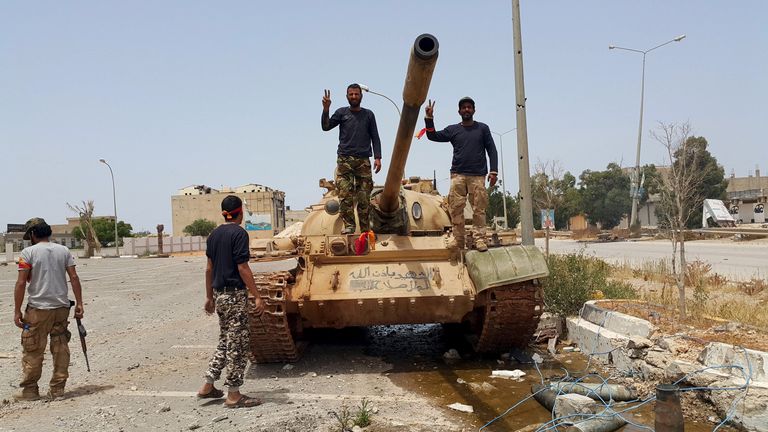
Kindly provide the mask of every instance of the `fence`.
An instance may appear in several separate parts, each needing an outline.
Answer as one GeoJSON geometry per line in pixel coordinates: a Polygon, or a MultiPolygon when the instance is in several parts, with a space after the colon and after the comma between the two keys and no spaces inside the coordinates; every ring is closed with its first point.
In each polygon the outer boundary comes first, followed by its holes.
{"type": "MultiPolygon", "coordinates": [[[[197,236],[184,236],[182,237],[163,237],[163,253],[169,254],[173,253],[199,251],[205,251],[207,237],[197,236]]],[[[159,252],[157,237],[145,237],[127,238],[123,238],[124,244],[122,250],[123,255],[144,255],[159,252]]]]}

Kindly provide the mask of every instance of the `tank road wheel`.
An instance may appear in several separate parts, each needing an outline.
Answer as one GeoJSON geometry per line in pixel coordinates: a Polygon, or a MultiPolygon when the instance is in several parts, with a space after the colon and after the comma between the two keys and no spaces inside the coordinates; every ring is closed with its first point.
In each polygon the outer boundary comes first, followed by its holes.
{"type": "Polygon", "coordinates": [[[250,321],[250,337],[252,361],[256,363],[291,362],[297,361],[301,355],[300,350],[296,343],[294,338],[297,327],[295,323],[296,317],[288,316],[286,304],[286,289],[289,283],[293,281],[293,277],[289,272],[281,271],[282,272],[260,273],[254,275],[255,282],[260,296],[265,303],[265,311],[259,317],[251,311],[249,315],[250,321]]]}
{"type": "Polygon", "coordinates": [[[477,301],[479,305],[467,320],[472,333],[471,341],[476,352],[481,353],[495,353],[507,351],[514,347],[523,348],[527,346],[536,328],[543,309],[543,289],[532,281],[526,281],[483,291],[478,296],[477,301]]]}

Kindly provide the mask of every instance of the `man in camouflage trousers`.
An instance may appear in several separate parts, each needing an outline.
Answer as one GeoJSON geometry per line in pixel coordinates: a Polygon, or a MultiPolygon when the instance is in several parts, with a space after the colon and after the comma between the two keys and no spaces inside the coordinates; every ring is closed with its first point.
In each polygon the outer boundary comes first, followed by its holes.
{"type": "Polygon", "coordinates": [[[480,252],[488,250],[485,242],[486,228],[486,220],[485,211],[488,204],[488,196],[485,186],[486,173],[491,188],[497,183],[497,151],[489,127],[483,123],[474,121],[475,103],[471,98],[465,97],[459,100],[459,113],[462,119],[461,123],[451,125],[440,131],[436,131],[433,118],[434,102],[430,100],[425,109],[425,129],[429,141],[450,142],[453,146],[453,156],[451,170],[451,182],[448,200],[455,244],[451,245],[461,250],[465,247],[465,229],[464,210],[468,195],[473,211],[473,227],[476,235],[475,246],[480,252]],[[486,159],[486,152],[490,161],[490,172],[486,159]]]}
{"type": "Polygon", "coordinates": [[[264,303],[258,293],[252,273],[248,264],[250,256],[248,235],[241,225],[243,218],[242,200],[236,196],[230,195],[222,200],[221,209],[226,223],[216,228],[207,239],[206,298],[204,309],[207,314],[217,313],[219,320],[220,330],[219,341],[214,355],[209,362],[209,368],[205,375],[205,383],[198,392],[197,396],[201,399],[209,398],[214,399],[224,397],[223,391],[214,387],[214,382],[219,379],[224,368],[229,367],[224,385],[228,387],[228,391],[224,406],[230,408],[240,408],[257,406],[262,403],[260,399],[241,394],[239,390],[244,381],[244,374],[250,349],[248,309],[249,298],[253,300],[254,314],[259,315],[264,311],[264,303]]]}
{"type": "Polygon", "coordinates": [[[350,234],[355,232],[355,203],[356,201],[361,233],[370,230],[369,210],[370,206],[370,196],[373,186],[370,157],[374,156],[374,170],[377,174],[381,168],[381,146],[375,118],[373,112],[360,106],[362,98],[361,87],[357,84],[350,84],[347,89],[347,99],[350,106],[340,108],[330,117],[329,112],[331,103],[329,90],[325,90],[322,102],[323,110],[321,118],[321,126],[324,131],[328,131],[339,125],[339,141],[337,153],[336,188],[340,203],[340,216],[344,225],[341,233],[350,234]]]}

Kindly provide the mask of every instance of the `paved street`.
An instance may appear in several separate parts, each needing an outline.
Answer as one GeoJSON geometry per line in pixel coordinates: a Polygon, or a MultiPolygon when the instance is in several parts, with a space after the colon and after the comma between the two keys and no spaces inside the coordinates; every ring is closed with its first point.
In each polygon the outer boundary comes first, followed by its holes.
{"type": "MultiPolygon", "coordinates": [[[[764,241],[742,242],[735,242],[727,240],[686,241],[687,260],[692,261],[697,259],[712,264],[712,271],[725,275],[730,279],[737,280],[744,280],[756,276],[763,278],[768,278],[768,242],[764,241]]],[[[594,255],[616,264],[629,263],[636,266],[645,262],[671,258],[672,247],[670,242],[665,240],[608,242],[602,243],[589,243],[572,240],[551,239],[550,244],[550,251],[557,253],[575,252],[583,248],[586,253],[594,255]]],[[[536,239],[537,245],[544,249],[544,239],[536,239]]]]}

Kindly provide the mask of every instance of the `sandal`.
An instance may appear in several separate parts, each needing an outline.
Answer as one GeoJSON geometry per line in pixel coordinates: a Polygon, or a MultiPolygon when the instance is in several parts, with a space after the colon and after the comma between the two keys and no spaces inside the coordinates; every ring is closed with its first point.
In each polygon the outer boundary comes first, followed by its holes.
{"type": "Polygon", "coordinates": [[[214,387],[213,389],[206,394],[197,394],[197,398],[200,399],[218,399],[223,397],[224,396],[224,392],[220,389],[218,389],[214,387]]]}
{"type": "Polygon", "coordinates": [[[230,404],[225,402],[223,405],[228,408],[248,408],[257,406],[263,403],[260,399],[254,397],[250,397],[243,394],[240,399],[236,403],[230,404]]]}

